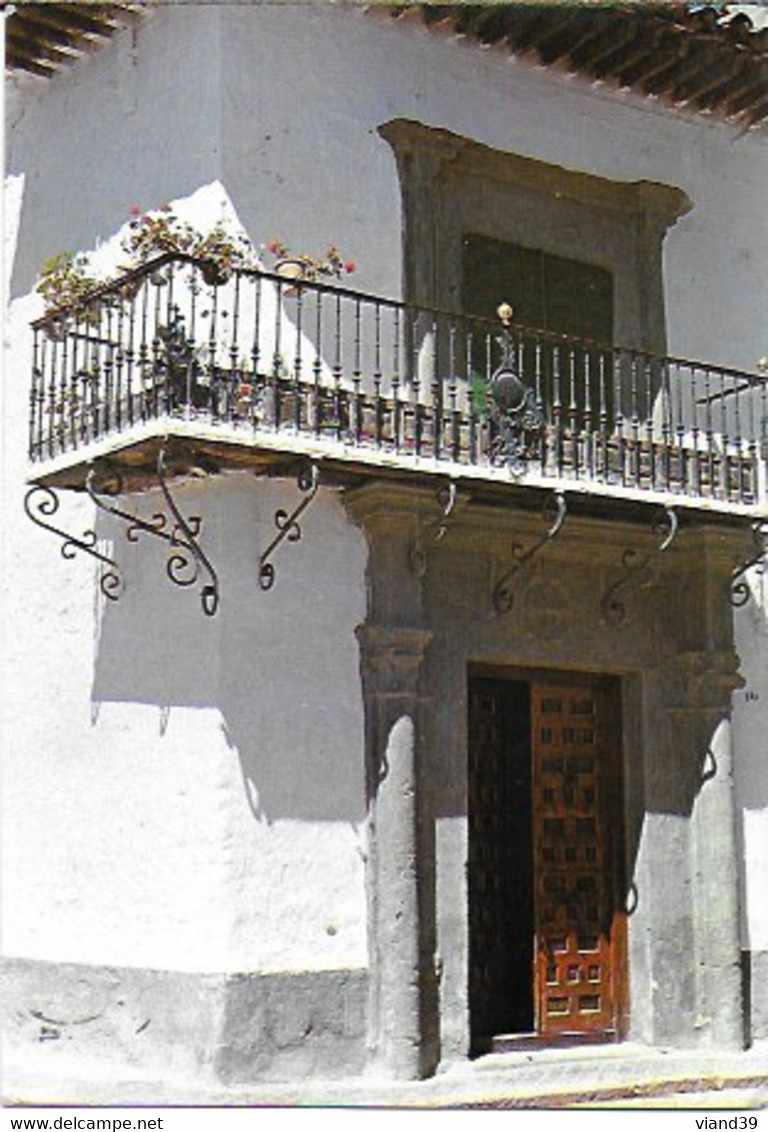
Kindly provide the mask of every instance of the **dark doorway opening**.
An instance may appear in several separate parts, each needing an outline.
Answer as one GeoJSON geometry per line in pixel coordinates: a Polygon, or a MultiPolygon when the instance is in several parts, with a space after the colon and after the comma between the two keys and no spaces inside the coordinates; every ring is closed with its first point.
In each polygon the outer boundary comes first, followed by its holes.
{"type": "Polygon", "coordinates": [[[481,676],[470,682],[469,705],[470,762],[469,773],[469,993],[472,1041],[478,1053],[492,1035],[533,1032],[534,1026],[534,999],[531,975],[534,958],[534,906],[532,840],[530,702],[528,684],[481,676]]]}

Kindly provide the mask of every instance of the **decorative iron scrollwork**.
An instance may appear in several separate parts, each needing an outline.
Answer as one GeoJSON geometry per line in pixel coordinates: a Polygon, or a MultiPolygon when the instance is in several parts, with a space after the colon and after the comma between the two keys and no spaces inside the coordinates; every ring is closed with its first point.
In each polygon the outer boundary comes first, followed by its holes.
{"type": "Polygon", "coordinates": [[[183,516],[171,494],[165,478],[165,444],[158,453],[157,470],[159,486],[176,523],[169,537],[170,544],[179,549],[169,558],[166,569],[169,579],[177,585],[192,585],[198,576],[186,581],[184,571],[190,567],[186,552],[191,553],[199,567],[207,573],[209,580],[201,589],[201,605],[206,616],[214,616],[217,611],[219,603],[219,589],[217,573],[197,540],[200,527],[200,519],[196,516],[189,521],[183,516]]]}
{"type": "Polygon", "coordinates": [[[296,543],[302,538],[302,532],[298,520],[314,499],[319,487],[319,469],[313,462],[301,469],[297,478],[297,485],[301,491],[305,493],[305,497],[294,511],[290,514],[281,508],[276,511],[274,518],[278,533],[259,558],[259,583],[263,591],[269,590],[275,582],[275,569],[269,559],[278,546],[285,540],[296,543]]]}
{"type": "Polygon", "coordinates": [[[673,506],[664,506],[664,515],[659,517],[654,524],[654,532],[661,536],[662,540],[659,546],[659,552],[664,552],[669,548],[676,537],[679,529],[679,518],[673,506]]]}
{"type": "Polygon", "coordinates": [[[135,544],[143,533],[165,540],[174,550],[166,564],[167,577],[176,585],[187,588],[197,582],[201,565],[205,568],[211,580],[201,591],[201,601],[205,615],[212,616],[218,608],[218,583],[215,571],[201,549],[197,540],[201,527],[201,518],[197,516],[182,517],[171,497],[165,479],[165,446],[158,456],[158,480],[169,507],[177,521],[170,529],[167,514],[157,511],[149,520],[123,509],[110,500],[122,493],[123,483],[119,470],[101,460],[99,467],[100,475],[106,469],[109,473],[108,501],[96,488],[96,467],[90,468],[86,482],[86,490],[97,507],[126,523],[126,538],[135,544]]]}
{"type": "Polygon", "coordinates": [[[538,405],[533,391],[520,376],[516,364],[514,343],[509,328],[514,314],[510,304],[504,303],[498,307],[498,314],[503,326],[503,333],[495,338],[502,351],[501,363],[491,377],[488,392],[489,416],[495,432],[490,449],[491,462],[495,464],[505,463],[514,475],[524,469],[520,454],[522,449],[527,449],[540,433],[544,423],[544,416],[538,405]]]}
{"type": "Polygon", "coordinates": [[[64,558],[70,560],[80,551],[87,553],[107,567],[100,575],[99,586],[104,597],[112,601],[117,600],[125,586],[118,565],[114,559],[97,549],[98,537],[94,529],[88,529],[78,537],[68,533],[47,520],[58,513],[60,506],[59,496],[53,488],[40,484],[34,484],[27,493],[24,502],[25,513],[35,524],[55,534],[62,539],[61,553],[64,558]]]}
{"type": "Polygon", "coordinates": [[[564,493],[557,491],[549,498],[544,514],[554,503],[555,513],[554,520],[543,536],[527,549],[517,544],[513,545],[512,553],[515,560],[512,566],[499,580],[494,587],[492,595],[492,604],[496,613],[504,614],[510,611],[514,603],[513,580],[517,580],[522,569],[528,566],[533,558],[561,532],[567,513],[567,507],[564,493]]]}
{"type": "MultiPolygon", "coordinates": [[[[641,586],[650,584],[653,579],[652,563],[653,553],[643,554],[629,547],[622,554],[623,575],[609,587],[600,604],[604,623],[616,627],[624,621],[627,612],[625,604],[616,597],[620,592],[634,585],[641,586]]],[[[663,507],[663,513],[654,520],[653,531],[661,540],[656,550],[657,555],[663,553],[669,549],[679,533],[679,518],[674,506],[668,505],[663,507]]]]}
{"type": "Polygon", "coordinates": [[[652,576],[650,569],[651,554],[641,554],[632,548],[628,548],[623,552],[622,561],[624,572],[622,576],[610,586],[601,603],[601,608],[604,621],[611,626],[617,626],[623,622],[626,616],[626,605],[616,597],[622,591],[634,584],[640,585],[650,583],[652,576]]]}
{"type": "Polygon", "coordinates": [[[437,492],[437,499],[440,509],[440,513],[437,517],[425,521],[420,527],[414,539],[410,553],[411,568],[418,577],[423,577],[427,568],[427,551],[424,545],[425,536],[429,535],[435,543],[440,541],[446,534],[448,527],[447,521],[455,509],[458,496],[458,491],[455,483],[451,481],[441,485],[437,492]]]}
{"type": "Polygon", "coordinates": [[[752,524],[752,535],[756,553],[745,563],[732,573],[730,594],[731,604],[736,608],[742,608],[748,603],[752,595],[752,591],[746,576],[751,569],[764,566],[768,549],[768,523],[762,520],[752,524]]]}

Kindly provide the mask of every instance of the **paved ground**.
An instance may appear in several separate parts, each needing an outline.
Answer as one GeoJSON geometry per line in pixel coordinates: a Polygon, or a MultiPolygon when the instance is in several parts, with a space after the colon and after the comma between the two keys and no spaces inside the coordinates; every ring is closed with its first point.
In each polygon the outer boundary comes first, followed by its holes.
{"type": "Polygon", "coordinates": [[[187,1105],[372,1106],[392,1108],[495,1108],[640,1107],[644,1108],[753,1109],[768,1108],[768,1046],[734,1054],[671,1051],[661,1052],[625,1044],[611,1047],[491,1055],[445,1067],[435,1078],[420,1082],[395,1082],[371,1077],[332,1082],[223,1087],[212,1081],[156,1080],[140,1072],[116,1072],[108,1067],[67,1062],[63,1056],[47,1056],[44,1050],[34,1063],[15,1064],[11,1057],[4,1062],[3,1092],[4,1104],[137,1105],[187,1105]]]}

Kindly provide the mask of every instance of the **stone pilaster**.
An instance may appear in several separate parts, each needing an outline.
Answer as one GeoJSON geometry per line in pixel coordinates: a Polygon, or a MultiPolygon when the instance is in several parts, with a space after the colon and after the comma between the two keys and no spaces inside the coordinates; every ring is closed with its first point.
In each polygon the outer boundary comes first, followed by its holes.
{"type": "Polygon", "coordinates": [[[434,855],[434,817],[430,809],[425,766],[429,700],[423,689],[422,670],[432,634],[423,624],[422,579],[412,560],[419,527],[419,508],[434,504],[426,493],[390,484],[372,483],[347,495],[346,507],[365,532],[369,547],[368,578],[368,620],[358,628],[365,710],[369,837],[367,872],[369,912],[369,1006],[368,1039],[374,1071],[406,1079],[427,1076],[435,1070],[439,1056],[435,962],[434,855]]]}
{"type": "Polygon", "coordinates": [[[730,714],[732,692],[741,685],[736,654],[726,647],[678,653],[668,664],[661,678],[665,689],[667,733],[663,754],[664,787],[659,777],[649,792],[650,812],[666,811],[661,822],[657,819],[656,835],[671,838],[664,851],[657,843],[655,856],[660,865],[666,857],[667,867],[659,874],[654,895],[656,929],[653,950],[655,997],[654,1035],[656,1040],[721,1048],[742,1048],[744,1037],[739,929],[738,864],[730,714]]]}
{"type": "Polygon", "coordinates": [[[435,1022],[428,1023],[429,1004],[434,997],[434,927],[428,912],[433,902],[429,890],[428,837],[422,836],[422,816],[420,812],[420,761],[422,743],[423,709],[419,694],[420,672],[431,634],[420,630],[361,625],[359,632],[367,724],[368,772],[371,796],[369,806],[369,865],[370,1045],[376,1068],[401,1078],[423,1077],[435,1068],[435,1022]]]}

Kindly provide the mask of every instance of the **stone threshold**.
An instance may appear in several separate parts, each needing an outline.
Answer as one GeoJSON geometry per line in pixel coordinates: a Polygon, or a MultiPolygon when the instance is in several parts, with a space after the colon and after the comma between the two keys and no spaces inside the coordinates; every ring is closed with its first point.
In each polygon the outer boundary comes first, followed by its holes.
{"type": "Polygon", "coordinates": [[[444,1066],[436,1076],[423,1081],[393,1081],[370,1075],[335,1081],[280,1082],[222,1087],[184,1079],[153,1080],[134,1069],[42,1057],[16,1065],[6,1060],[4,1068],[3,1103],[8,1106],[62,1105],[173,1105],[305,1107],[347,1107],[507,1109],[547,1109],[596,1106],[605,1107],[663,1107],[666,1099],[677,1107],[718,1107],[718,1097],[723,1097],[721,1107],[768,1108],[768,1045],[742,1052],[666,1051],[625,1044],[596,1049],[544,1050],[488,1055],[471,1062],[461,1060],[444,1066]]]}

